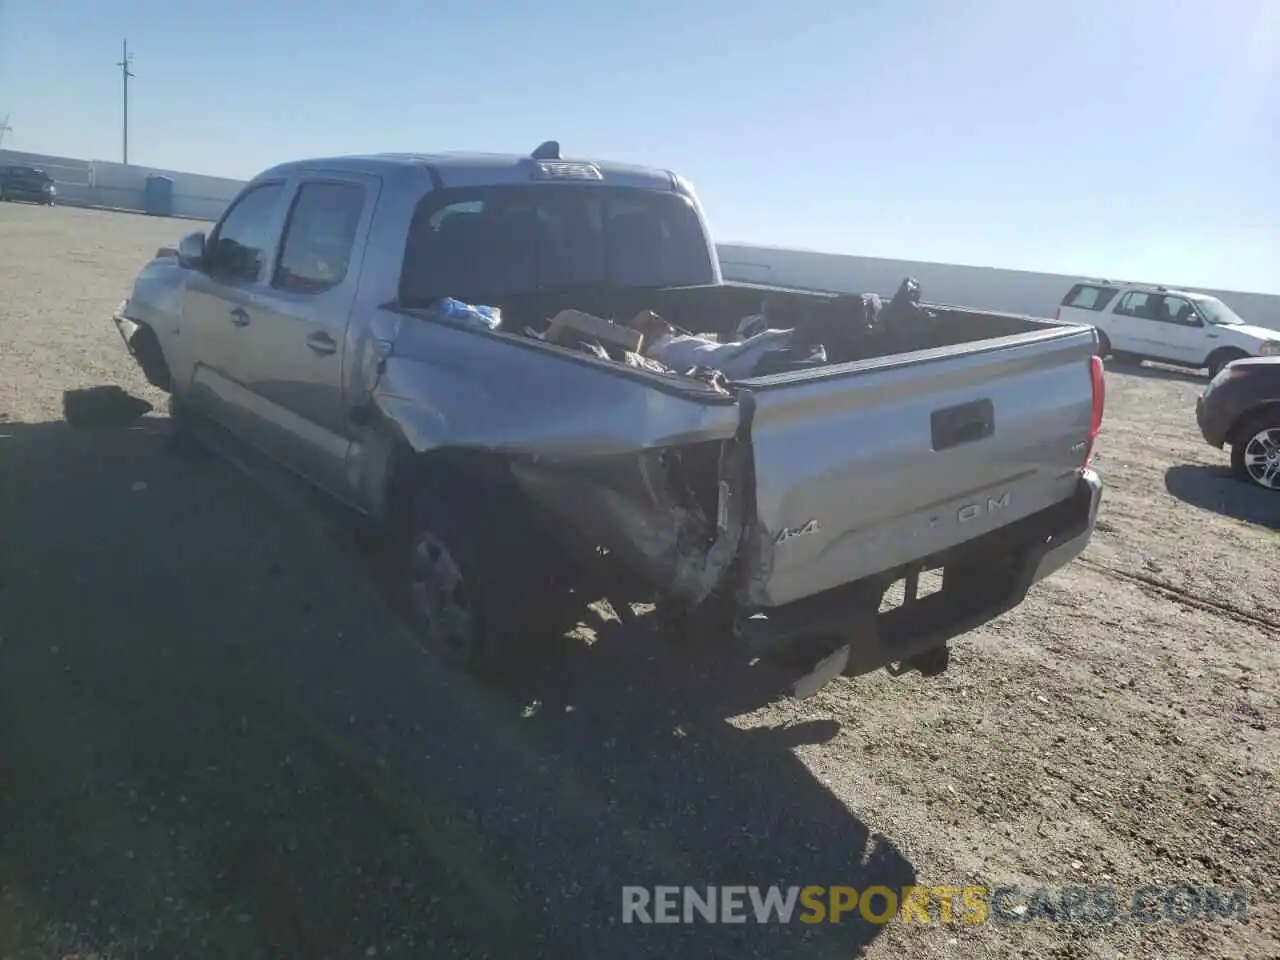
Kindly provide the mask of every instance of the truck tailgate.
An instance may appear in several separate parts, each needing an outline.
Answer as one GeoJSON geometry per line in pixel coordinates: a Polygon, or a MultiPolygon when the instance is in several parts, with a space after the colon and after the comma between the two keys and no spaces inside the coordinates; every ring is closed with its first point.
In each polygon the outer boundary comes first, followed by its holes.
{"type": "Polygon", "coordinates": [[[1091,425],[1093,331],[1082,327],[1056,327],[994,340],[761,379],[743,384],[751,392],[756,522],[742,602],[759,610],[778,606],[920,560],[1068,499],[1075,489],[1091,425]]]}

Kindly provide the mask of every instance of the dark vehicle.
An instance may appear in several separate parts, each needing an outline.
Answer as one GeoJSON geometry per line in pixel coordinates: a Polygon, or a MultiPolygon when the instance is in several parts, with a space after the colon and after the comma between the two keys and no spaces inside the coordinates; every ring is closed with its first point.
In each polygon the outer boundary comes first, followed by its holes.
{"type": "Polygon", "coordinates": [[[1280,492],[1280,357],[1239,359],[1226,367],[1211,381],[1197,401],[1197,420],[1202,434],[1208,443],[1217,448],[1230,444],[1232,470],[1238,478],[1273,492],[1280,492]]]}
{"type": "Polygon", "coordinates": [[[22,165],[0,166],[0,199],[5,201],[22,200],[53,206],[57,193],[54,180],[43,169],[22,165]]]}

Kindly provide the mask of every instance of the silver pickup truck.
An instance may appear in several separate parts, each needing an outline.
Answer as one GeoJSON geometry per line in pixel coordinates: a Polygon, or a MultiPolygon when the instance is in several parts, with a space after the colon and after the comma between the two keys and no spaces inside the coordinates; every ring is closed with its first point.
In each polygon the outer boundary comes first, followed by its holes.
{"type": "MultiPolygon", "coordinates": [[[[714,622],[745,652],[799,665],[808,691],[838,673],[946,669],[950,639],[1020,603],[1030,586],[1078,556],[1092,535],[1102,486],[1089,464],[1102,417],[1104,383],[1092,327],[936,306],[930,334],[877,356],[843,356],[828,347],[826,363],[736,381],[647,368],[543,340],[537,335],[562,308],[623,320],[647,308],[690,329],[726,335],[760,304],[761,289],[725,283],[692,185],[670,171],[561,159],[554,143],[529,155],[380,155],[291,162],[266,170],[246,185],[210,232],[189,234],[144,267],[113,321],[150,382],[171,393],[175,437],[229,434],[353,509],[384,535],[405,605],[425,643],[449,660],[476,668],[498,665],[529,644],[563,598],[605,570],[684,622],[714,622]],[[444,297],[501,309],[502,325],[490,329],[432,308],[444,297]]],[[[774,307],[799,311],[833,300],[831,292],[774,290],[774,307]]]]}

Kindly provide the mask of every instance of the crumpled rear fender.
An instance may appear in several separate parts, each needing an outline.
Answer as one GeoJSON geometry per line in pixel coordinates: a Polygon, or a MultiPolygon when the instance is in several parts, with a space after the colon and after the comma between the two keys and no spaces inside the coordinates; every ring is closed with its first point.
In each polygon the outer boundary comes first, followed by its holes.
{"type": "Polygon", "coordinates": [[[384,353],[368,396],[369,420],[382,425],[353,449],[350,479],[355,485],[388,487],[388,470],[374,466],[394,459],[392,447],[421,457],[453,452],[500,458],[515,489],[539,515],[542,526],[578,546],[601,547],[659,591],[697,605],[722,583],[742,543],[751,459],[742,403],[636,377],[586,359],[577,361],[487,338],[484,354],[472,349],[475,335],[430,324],[404,323],[392,349],[384,353]]]}
{"type": "Polygon", "coordinates": [[[743,538],[744,471],[749,459],[735,440],[700,445],[639,451],[588,460],[551,463],[516,458],[508,463],[511,474],[522,493],[571,539],[584,546],[600,545],[630,570],[664,594],[696,607],[721,585],[737,555],[743,538]]]}

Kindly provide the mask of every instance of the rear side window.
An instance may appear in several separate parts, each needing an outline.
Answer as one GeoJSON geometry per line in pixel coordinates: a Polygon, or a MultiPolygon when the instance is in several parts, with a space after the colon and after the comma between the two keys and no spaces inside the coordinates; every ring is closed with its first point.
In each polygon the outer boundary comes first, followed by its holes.
{"type": "Polygon", "coordinates": [[[336,182],[307,182],[300,186],[289,215],[273,285],[285,291],[308,294],[320,293],[338,286],[346,278],[365,199],[365,190],[360,184],[336,182]]]}
{"type": "Polygon", "coordinates": [[[1116,288],[1083,284],[1075,284],[1062,302],[1062,306],[1095,311],[1101,311],[1111,302],[1118,292],[1116,288]]]}
{"type": "Polygon", "coordinates": [[[702,227],[694,206],[678,194],[629,188],[567,184],[542,184],[436,191],[427,195],[416,211],[407,242],[400,286],[401,300],[407,303],[423,303],[446,296],[473,303],[498,304],[512,296],[590,285],[629,288],[705,285],[714,281],[714,267],[702,227]]]}

